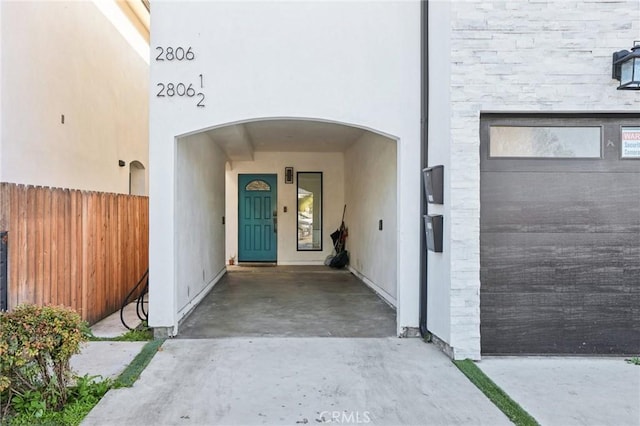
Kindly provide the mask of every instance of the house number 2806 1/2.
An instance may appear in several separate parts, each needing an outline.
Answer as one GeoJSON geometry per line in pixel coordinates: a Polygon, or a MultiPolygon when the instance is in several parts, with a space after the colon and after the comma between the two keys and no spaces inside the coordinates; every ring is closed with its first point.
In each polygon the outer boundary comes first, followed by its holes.
{"type": "MultiPolygon", "coordinates": [[[[196,92],[193,83],[188,84],[180,82],[178,83],[157,83],[158,91],[156,95],[158,97],[187,97],[191,98],[195,97],[197,101],[196,107],[205,107],[205,94],[201,91],[196,92]]],[[[203,89],[203,77],[201,73],[199,76],[200,80],[200,89],[203,89]]]]}

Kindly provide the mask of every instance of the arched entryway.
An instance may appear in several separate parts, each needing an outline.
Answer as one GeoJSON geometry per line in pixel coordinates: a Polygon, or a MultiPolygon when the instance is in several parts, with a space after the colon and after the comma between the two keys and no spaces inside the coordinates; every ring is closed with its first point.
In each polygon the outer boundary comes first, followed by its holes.
{"type": "Polygon", "coordinates": [[[390,305],[397,306],[397,250],[398,222],[397,176],[398,172],[397,139],[383,133],[352,125],[315,119],[270,118],[238,122],[199,131],[176,138],[176,207],[174,212],[176,256],[176,296],[178,319],[182,318],[203,298],[225,273],[229,260],[242,261],[246,234],[252,239],[246,244],[264,244],[263,233],[267,232],[275,238],[274,257],[267,260],[280,266],[320,266],[333,251],[331,233],[341,226],[342,216],[349,230],[346,244],[351,258],[348,270],[361,280],[390,305]],[[258,204],[244,205],[255,193],[245,197],[247,182],[266,181],[269,176],[269,189],[274,198],[267,208],[264,199],[258,204]],[[310,191],[316,199],[302,209],[300,200],[309,198],[310,191]],[[314,235],[317,241],[301,244],[300,238],[314,235]],[[260,226],[259,233],[242,233],[253,226],[260,226]],[[252,210],[258,209],[258,217],[244,218],[252,210]],[[264,221],[264,226],[251,221],[264,221]]]}

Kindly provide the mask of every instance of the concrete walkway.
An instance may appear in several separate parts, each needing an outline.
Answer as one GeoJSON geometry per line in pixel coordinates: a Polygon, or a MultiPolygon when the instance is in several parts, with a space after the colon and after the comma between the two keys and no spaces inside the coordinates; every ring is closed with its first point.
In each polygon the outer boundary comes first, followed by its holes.
{"type": "MultiPolygon", "coordinates": [[[[73,356],[70,361],[71,367],[75,374],[82,376],[86,375],[114,379],[118,377],[131,362],[147,342],[124,342],[102,341],[92,341],[82,344],[81,352],[73,356]]],[[[93,335],[97,337],[113,338],[124,334],[129,330],[122,324],[119,310],[90,327],[93,335]]],[[[124,314],[125,320],[130,327],[138,326],[141,322],[136,313],[136,303],[130,303],[125,309],[124,314]]]]}
{"type": "Polygon", "coordinates": [[[485,357],[478,365],[490,378],[544,426],[601,425],[636,426],[640,425],[640,366],[628,364],[621,358],[545,357],[485,357]]]}
{"type": "Polygon", "coordinates": [[[418,339],[393,338],[260,338],[184,339],[167,341],[132,388],[111,390],[85,419],[83,425],[286,425],[329,423],[387,425],[509,425],[510,421],[474,387],[437,348],[418,339]]]}
{"type": "Polygon", "coordinates": [[[147,342],[123,342],[101,341],[93,341],[82,344],[81,352],[73,356],[70,361],[70,365],[75,374],[82,376],[86,375],[102,377],[103,379],[110,378],[115,380],[133,360],[147,342]]]}

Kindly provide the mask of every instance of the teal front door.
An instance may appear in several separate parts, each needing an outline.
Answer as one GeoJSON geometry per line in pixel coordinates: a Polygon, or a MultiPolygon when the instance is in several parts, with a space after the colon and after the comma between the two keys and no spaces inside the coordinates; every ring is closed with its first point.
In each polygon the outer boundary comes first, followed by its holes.
{"type": "Polygon", "coordinates": [[[277,174],[239,174],[238,179],[238,197],[239,203],[238,234],[238,262],[277,262],[277,174]]]}

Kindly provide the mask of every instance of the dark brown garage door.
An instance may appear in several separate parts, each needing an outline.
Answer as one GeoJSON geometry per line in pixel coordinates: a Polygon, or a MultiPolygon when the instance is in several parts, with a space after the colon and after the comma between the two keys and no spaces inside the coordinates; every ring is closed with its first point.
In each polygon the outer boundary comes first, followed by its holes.
{"type": "Polygon", "coordinates": [[[636,354],[640,352],[640,116],[618,115],[570,116],[528,116],[488,114],[481,118],[481,344],[483,353],[636,354]]]}

